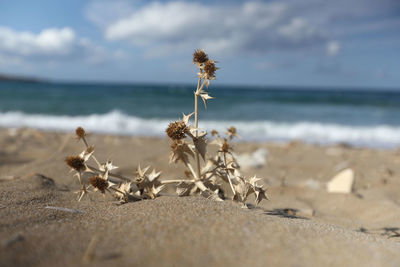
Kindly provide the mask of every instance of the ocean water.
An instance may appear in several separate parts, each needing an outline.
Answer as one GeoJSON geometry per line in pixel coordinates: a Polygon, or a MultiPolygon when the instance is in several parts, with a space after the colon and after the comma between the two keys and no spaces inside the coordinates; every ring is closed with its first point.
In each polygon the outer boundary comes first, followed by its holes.
{"type": "MultiPolygon", "coordinates": [[[[236,126],[243,141],[277,141],[302,140],[306,142],[322,144],[345,143],[357,146],[392,148],[400,145],[400,92],[369,90],[308,89],[234,86],[216,86],[212,84],[208,91],[215,99],[209,101],[207,111],[201,106],[199,120],[199,127],[206,130],[216,129],[222,131],[232,125],[236,126]]],[[[193,93],[195,85],[102,84],[35,83],[21,82],[0,82],[0,127],[29,127],[47,130],[72,131],[78,126],[82,126],[90,132],[148,136],[163,136],[165,129],[170,121],[179,119],[183,112],[187,114],[193,111],[193,93]]]]}

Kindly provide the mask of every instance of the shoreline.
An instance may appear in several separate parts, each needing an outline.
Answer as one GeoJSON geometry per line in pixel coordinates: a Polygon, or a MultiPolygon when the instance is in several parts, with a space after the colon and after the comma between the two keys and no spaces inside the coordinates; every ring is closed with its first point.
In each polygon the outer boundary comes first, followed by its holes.
{"type": "MultiPolygon", "coordinates": [[[[299,144],[312,146],[324,148],[339,147],[360,150],[385,151],[395,151],[400,150],[400,145],[390,146],[365,146],[352,144],[348,142],[343,142],[321,143],[316,141],[312,142],[307,141],[299,139],[285,140],[252,140],[239,138],[234,140],[233,139],[233,143],[240,144],[257,144],[261,145],[282,146],[282,147],[287,146],[298,143],[299,144]]],[[[43,129],[31,127],[0,127],[0,134],[7,133],[5,134],[14,135],[19,131],[34,132],[40,132],[50,134],[55,134],[66,135],[71,134],[75,131],[71,131],[62,129],[57,130],[51,129],[43,129]]],[[[150,139],[168,139],[165,135],[165,131],[162,131],[162,134],[147,135],[139,134],[110,133],[104,132],[93,132],[87,131],[92,135],[106,137],[127,138],[150,139]]],[[[212,139],[209,132],[208,137],[212,139]]]]}

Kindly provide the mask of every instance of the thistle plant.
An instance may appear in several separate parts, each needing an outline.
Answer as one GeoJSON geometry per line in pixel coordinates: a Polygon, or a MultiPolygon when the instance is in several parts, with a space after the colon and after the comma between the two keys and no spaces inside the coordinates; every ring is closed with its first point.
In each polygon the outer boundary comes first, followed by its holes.
{"type": "Polygon", "coordinates": [[[175,163],[182,162],[189,171],[184,172],[189,179],[179,180],[174,180],[177,184],[176,192],[180,196],[186,196],[194,194],[200,194],[208,198],[220,201],[226,198],[223,189],[223,183],[228,184],[232,194],[232,200],[245,203],[249,195],[254,194],[256,205],[263,199],[267,199],[266,192],[257,182],[261,179],[255,176],[249,179],[242,176],[239,170],[240,168],[235,158],[232,153],[232,147],[229,142],[235,137],[238,137],[235,127],[228,128],[227,137],[222,138],[217,131],[213,130],[212,134],[215,138],[211,144],[217,145],[219,149],[214,157],[207,157],[207,132],[200,130],[198,125],[199,119],[199,110],[198,99],[202,98],[206,110],[208,100],[213,99],[205,89],[209,87],[211,80],[215,80],[215,73],[218,69],[215,65],[215,61],[210,59],[204,50],[196,50],[193,55],[193,62],[199,70],[198,75],[197,87],[194,93],[194,111],[187,115],[183,114],[183,119],[173,122],[171,122],[166,130],[167,135],[171,138],[172,142],[171,146],[170,163],[175,163]],[[194,125],[189,124],[190,120],[194,114],[194,125]]]}
{"type": "Polygon", "coordinates": [[[100,163],[94,155],[94,146],[88,144],[86,131],[82,127],[78,127],[75,132],[78,140],[82,141],[86,147],[85,150],[78,155],[71,155],[66,158],[66,163],[75,174],[82,188],[77,192],[79,202],[85,195],[89,195],[91,187],[95,191],[99,191],[104,197],[107,192],[111,194],[122,203],[126,203],[143,199],[153,199],[158,196],[160,192],[165,186],[159,179],[161,172],[156,172],[154,168],[151,173],[147,173],[150,167],[141,170],[140,164],[132,177],[128,177],[112,172],[119,167],[113,165],[112,161],[108,160],[104,163],[100,163]]]}
{"type": "Polygon", "coordinates": [[[224,192],[225,187],[231,191],[231,199],[244,204],[249,196],[254,194],[256,204],[267,197],[266,192],[261,185],[256,184],[260,179],[255,176],[249,179],[241,175],[239,165],[232,152],[232,146],[230,142],[235,138],[239,137],[235,127],[229,128],[223,137],[215,129],[211,133],[214,138],[209,144],[219,146],[215,156],[207,156],[207,149],[208,144],[207,133],[199,128],[199,98],[201,98],[206,109],[208,100],[213,99],[206,90],[210,85],[210,81],[215,80],[215,74],[218,69],[215,64],[216,62],[210,59],[204,50],[195,50],[193,57],[193,62],[198,69],[197,87],[194,93],[194,111],[187,115],[183,114],[182,119],[170,123],[166,130],[168,137],[172,140],[170,158],[170,163],[182,163],[186,166],[185,179],[167,180],[159,180],[161,172],[152,171],[148,174],[149,167],[142,169],[139,165],[133,176],[128,177],[113,172],[117,167],[109,160],[101,164],[94,154],[95,149],[93,145],[89,145],[86,132],[82,127],[78,127],[75,132],[78,140],[83,142],[85,149],[78,155],[71,155],[66,158],[66,163],[75,174],[81,186],[78,192],[78,201],[90,193],[92,189],[101,193],[104,197],[108,192],[122,203],[147,199],[153,199],[159,196],[162,189],[169,184],[175,184],[178,196],[185,196],[197,194],[218,201],[222,201],[227,198],[224,192]],[[194,115],[194,125],[189,122],[194,115]]]}

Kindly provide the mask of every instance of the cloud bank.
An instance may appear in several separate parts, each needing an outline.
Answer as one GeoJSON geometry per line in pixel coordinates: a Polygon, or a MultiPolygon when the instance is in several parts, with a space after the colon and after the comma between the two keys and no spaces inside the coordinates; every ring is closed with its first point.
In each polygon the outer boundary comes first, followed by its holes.
{"type": "MultiPolygon", "coordinates": [[[[340,37],[350,34],[357,34],[361,31],[376,30],[386,27],[388,23],[384,23],[377,28],[375,20],[399,7],[400,3],[396,0],[382,0],[378,3],[374,0],[339,0],[335,1],[315,0],[305,0],[301,1],[293,0],[269,1],[229,1],[224,4],[184,1],[149,2],[145,1],[124,1],[120,0],[115,2],[96,1],[89,5],[86,12],[89,19],[100,27],[106,40],[114,42],[121,41],[127,41],[136,46],[152,51],[170,49],[193,49],[193,47],[202,47],[211,52],[226,53],[244,52],[257,53],[265,53],[271,51],[302,51],[316,48],[330,56],[334,56],[340,53],[341,47],[340,37]]],[[[395,25],[400,21],[396,20],[395,25]]]]}
{"type": "MultiPolygon", "coordinates": [[[[98,17],[92,12],[88,12],[90,19],[101,27],[107,40],[112,41],[127,41],[137,46],[165,48],[185,48],[202,47],[212,52],[234,52],[238,51],[259,52],[264,52],[276,49],[294,50],[317,45],[325,44],[329,39],[327,33],[309,22],[307,18],[300,16],[295,16],[292,11],[291,6],[284,2],[265,3],[259,2],[246,2],[242,4],[226,5],[207,5],[199,3],[189,2],[173,1],[164,3],[155,2],[138,7],[128,15],[124,15],[117,19],[105,21],[98,17]]],[[[100,6],[96,6],[97,13],[100,6]]]]}
{"type": "Polygon", "coordinates": [[[34,33],[29,31],[16,31],[10,28],[0,26],[0,58],[2,62],[10,60],[13,62],[30,61],[44,60],[42,61],[76,60],[83,60],[88,63],[97,63],[103,61],[108,57],[108,53],[102,47],[92,43],[89,39],[78,37],[74,30],[68,27],[60,28],[47,28],[42,30],[38,33],[34,33]]]}

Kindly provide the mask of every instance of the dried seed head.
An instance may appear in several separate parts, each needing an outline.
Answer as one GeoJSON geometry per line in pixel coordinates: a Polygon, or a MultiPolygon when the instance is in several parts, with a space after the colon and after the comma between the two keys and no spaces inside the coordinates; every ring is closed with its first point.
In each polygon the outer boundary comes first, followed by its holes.
{"type": "Polygon", "coordinates": [[[233,126],[232,126],[227,130],[226,134],[228,135],[229,139],[230,140],[231,140],[235,137],[239,137],[237,138],[241,137],[237,134],[237,131],[235,127],[233,126]]]}
{"type": "Polygon", "coordinates": [[[78,139],[86,138],[84,137],[87,135],[85,130],[81,127],[78,127],[75,132],[78,139]]]}
{"type": "Polygon", "coordinates": [[[214,130],[211,131],[212,136],[218,136],[218,131],[214,130]]]}
{"type": "Polygon", "coordinates": [[[97,189],[102,193],[104,194],[106,189],[107,189],[109,185],[108,181],[104,179],[99,176],[94,176],[90,178],[90,183],[93,187],[97,189]]]}
{"type": "Polygon", "coordinates": [[[188,131],[186,124],[182,121],[177,121],[170,123],[167,129],[166,130],[167,135],[172,139],[175,140],[180,140],[185,138],[186,136],[185,132],[188,131]]]}
{"type": "Polygon", "coordinates": [[[89,146],[88,148],[87,146],[86,152],[89,154],[94,151],[94,146],[89,146]]]}
{"type": "Polygon", "coordinates": [[[193,63],[196,64],[203,64],[208,61],[208,56],[205,52],[205,51],[201,49],[196,49],[193,55],[193,63]]]}
{"type": "Polygon", "coordinates": [[[225,153],[228,153],[230,149],[230,146],[226,139],[224,137],[224,142],[221,147],[221,151],[225,153]]]}
{"type": "Polygon", "coordinates": [[[228,133],[231,135],[236,135],[237,133],[237,131],[235,127],[233,126],[232,126],[228,129],[228,133]]]}
{"type": "Polygon", "coordinates": [[[211,60],[209,60],[205,63],[204,67],[205,77],[206,79],[211,80],[215,79],[215,73],[218,69],[215,65],[215,61],[211,60]]]}
{"type": "Polygon", "coordinates": [[[84,159],[78,156],[70,156],[66,158],[66,164],[77,171],[80,172],[86,169],[84,162],[84,159]]]}

